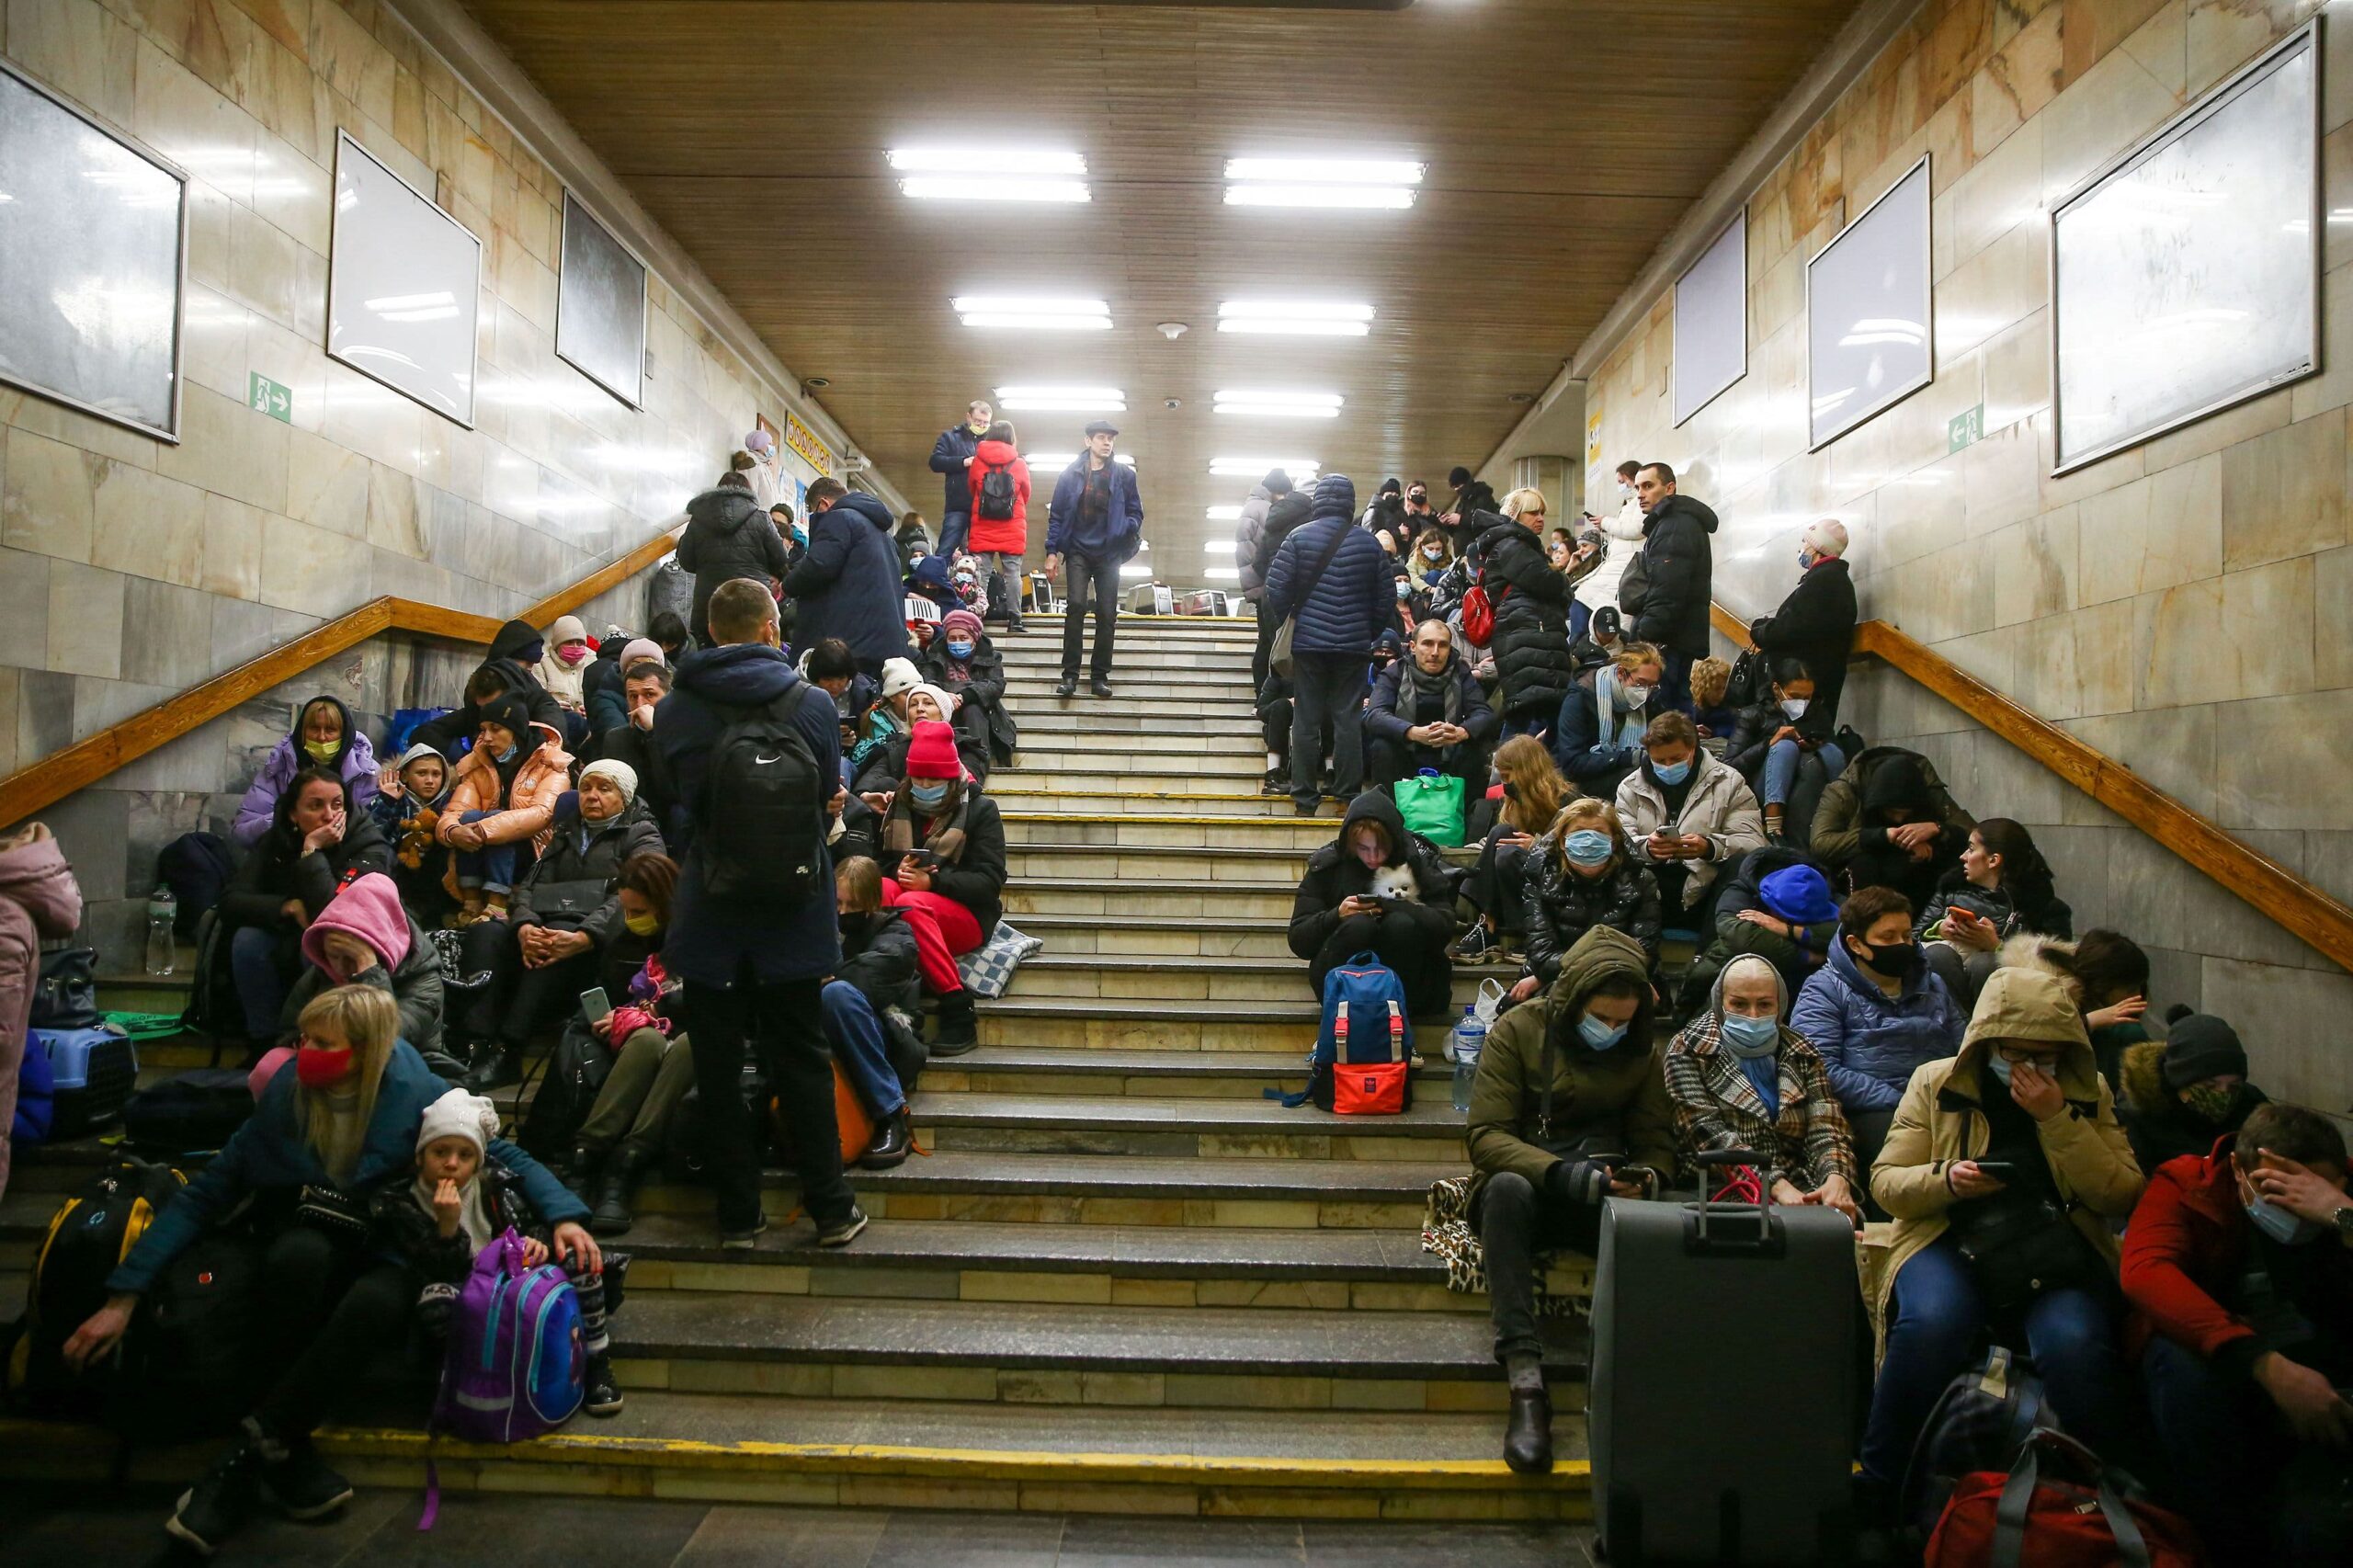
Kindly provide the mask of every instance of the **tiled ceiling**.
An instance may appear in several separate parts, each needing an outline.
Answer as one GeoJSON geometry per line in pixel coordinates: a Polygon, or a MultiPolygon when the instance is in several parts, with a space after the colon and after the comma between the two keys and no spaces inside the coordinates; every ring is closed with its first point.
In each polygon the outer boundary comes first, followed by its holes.
{"type": "MultiPolygon", "coordinates": [[[[1005,384],[1116,386],[1127,394],[1120,446],[1139,460],[1154,564],[1173,582],[1198,581],[1205,540],[1231,535],[1205,508],[1243,499],[1249,483],[1209,476],[1210,459],[1225,454],[1314,457],[1369,494],[1383,475],[1426,476],[1440,493],[1449,465],[1479,463],[1525,412],[1511,395],[1540,392],[1677,221],[1855,9],[1857,0],[1421,0],[1405,10],[826,0],[465,0],[470,9],[798,375],[831,382],[817,397],[890,479],[930,516],[941,499],[926,457],[969,397],[1005,384]],[[1068,149],[1085,154],[1092,201],[1068,206],[913,201],[901,196],[886,148],[959,142],[1068,149]],[[1223,161],[1231,155],[1406,157],[1427,165],[1415,204],[1406,211],[1299,210],[1224,206],[1223,161]],[[1271,296],[1364,301],[1379,312],[1369,337],[1294,339],[1218,333],[1220,300],[1271,296]],[[949,300],[975,293],[1042,293],[1108,300],[1116,325],[1106,333],[985,331],[961,326],[949,300]],[[1336,420],[1275,420],[1212,414],[1217,390],[1264,387],[1339,392],[1347,401],[1336,420]]],[[[1025,449],[1073,451],[1085,415],[1017,414],[1025,449]]],[[[1031,540],[1040,553],[1048,475],[1040,474],[1031,540]]]]}

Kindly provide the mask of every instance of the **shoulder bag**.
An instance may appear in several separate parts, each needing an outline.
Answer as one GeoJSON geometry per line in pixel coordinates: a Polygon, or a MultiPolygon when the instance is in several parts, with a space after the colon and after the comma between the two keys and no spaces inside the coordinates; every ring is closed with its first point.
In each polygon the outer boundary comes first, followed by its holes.
{"type": "Polygon", "coordinates": [[[1352,530],[1354,525],[1343,519],[1336,530],[1332,540],[1309,572],[1301,580],[1292,612],[1276,634],[1269,651],[1269,668],[1286,679],[1291,678],[1293,668],[1292,642],[1298,614],[1352,530]]]}

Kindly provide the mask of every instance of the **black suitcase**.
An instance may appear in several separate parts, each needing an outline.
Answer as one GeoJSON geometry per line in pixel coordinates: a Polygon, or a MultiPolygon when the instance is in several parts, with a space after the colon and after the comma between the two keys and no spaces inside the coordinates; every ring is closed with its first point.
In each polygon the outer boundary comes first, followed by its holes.
{"type": "MultiPolygon", "coordinates": [[[[1834,1565],[1853,1560],[1850,1483],[1859,1290],[1853,1228],[1836,1210],[1770,1206],[1769,1197],[1756,1205],[1609,1200],[1602,1216],[1593,1309],[1587,1422],[1597,1529],[1613,1568],[1665,1563],[1834,1565]]],[[[1725,1166],[1763,1164],[1753,1153],[1733,1151],[1701,1154],[1703,1182],[1725,1166]]]]}

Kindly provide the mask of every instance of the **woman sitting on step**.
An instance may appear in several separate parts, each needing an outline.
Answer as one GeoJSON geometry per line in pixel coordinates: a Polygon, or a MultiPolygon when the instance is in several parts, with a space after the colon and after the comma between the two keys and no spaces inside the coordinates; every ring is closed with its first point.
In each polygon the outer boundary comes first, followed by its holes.
{"type": "Polygon", "coordinates": [[[1443,1013],[1449,1007],[1451,975],[1448,944],[1454,931],[1452,888],[1437,856],[1406,833],[1402,815],[1389,793],[1377,790],[1359,794],[1350,804],[1335,840],[1314,852],[1297,892],[1288,934],[1290,949],[1310,964],[1309,989],[1319,999],[1328,971],[1368,950],[1398,974],[1415,1017],[1443,1013]]]}
{"type": "Polygon", "coordinates": [[[631,1226],[636,1192],[667,1142],[672,1119],[696,1081],[688,1035],[671,1021],[681,1011],[680,983],[666,972],[659,957],[671,916],[680,868],[665,853],[631,854],[620,868],[615,899],[622,929],[600,950],[598,981],[615,1009],[608,1027],[614,1058],[594,1102],[574,1134],[569,1176],[575,1188],[595,1204],[588,1229],[598,1237],[624,1235],[631,1226]]]}
{"type": "Polygon", "coordinates": [[[961,1054],[978,1043],[973,1001],[953,960],[984,943],[1000,920],[1008,858],[999,808],[970,780],[948,723],[928,719],[915,723],[903,776],[888,792],[868,798],[881,817],[883,905],[907,914],[926,988],[939,999],[933,1055],[961,1054]]]}
{"type": "Polygon", "coordinates": [[[277,1042],[285,998],[303,970],[302,936],[349,877],[390,870],[392,850],[370,815],[352,811],[347,784],[333,771],[313,767],[299,771],[277,801],[269,828],[241,861],[221,902],[222,923],[229,933],[231,967],[249,1040],[258,1051],[277,1042]]]}

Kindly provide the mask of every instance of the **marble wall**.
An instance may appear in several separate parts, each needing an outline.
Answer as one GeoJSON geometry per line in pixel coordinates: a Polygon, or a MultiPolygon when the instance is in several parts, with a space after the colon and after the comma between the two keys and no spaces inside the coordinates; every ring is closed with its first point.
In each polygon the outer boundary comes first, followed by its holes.
{"type": "MultiPolygon", "coordinates": [[[[1751,197],[1749,374],[1679,430],[1671,425],[1672,290],[1591,375],[1587,398],[1602,426],[1588,493],[1615,495],[1611,469],[1624,458],[1672,461],[1688,491],[1717,506],[1716,597],[1744,616],[1768,612],[1793,583],[1800,530],[1822,515],[1846,521],[1864,615],[1893,621],[1969,672],[2133,767],[2245,841],[2336,894],[2353,900],[2353,795],[2345,783],[2353,713],[2353,542],[2347,501],[2353,343],[2353,4],[2313,0],[1933,0],[1751,197]],[[2061,477],[2052,477],[2047,205],[2292,28],[2325,10],[2325,372],[2061,477]],[[1930,386],[1819,452],[1806,452],[1804,263],[1926,153],[1932,155],[1937,377],[1930,386]],[[1949,453],[1948,420],[1982,403],[1984,438],[1949,453]]],[[[1927,752],[1971,811],[2030,824],[2083,927],[2104,924],[2128,931],[2156,955],[2158,1002],[2196,1004],[2236,1021],[2268,1090],[2342,1110],[2353,1104],[2353,1057],[2336,1031],[2353,1012],[2353,977],[1942,702],[1889,670],[1874,669],[1849,683],[1847,717],[1869,736],[1927,752]]]]}
{"type": "MultiPolygon", "coordinates": [[[[0,386],[0,774],[7,773],[385,593],[505,618],[676,521],[685,498],[711,482],[759,410],[779,420],[794,401],[730,350],[658,277],[651,278],[646,409],[631,411],[554,356],[561,180],[394,18],[368,0],[0,0],[0,56],[191,173],[181,442],[174,446],[0,386]],[[339,128],[442,203],[484,242],[477,427],[469,431],[327,358],[323,350],[334,152],[339,128]],[[251,371],[292,389],[290,424],[245,406],[251,371]]],[[[386,642],[362,647],[139,761],[44,813],[73,855],[91,911],[89,930],[112,967],[134,965],[156,850],[176,834],[221,820],[305,695],[335,691],[378,727],[393,708],[453,701],[472,658],[386,642]]],[[[631,584],[583,612],[592,627],[642,625],[642,592],[631,584]]]]}

